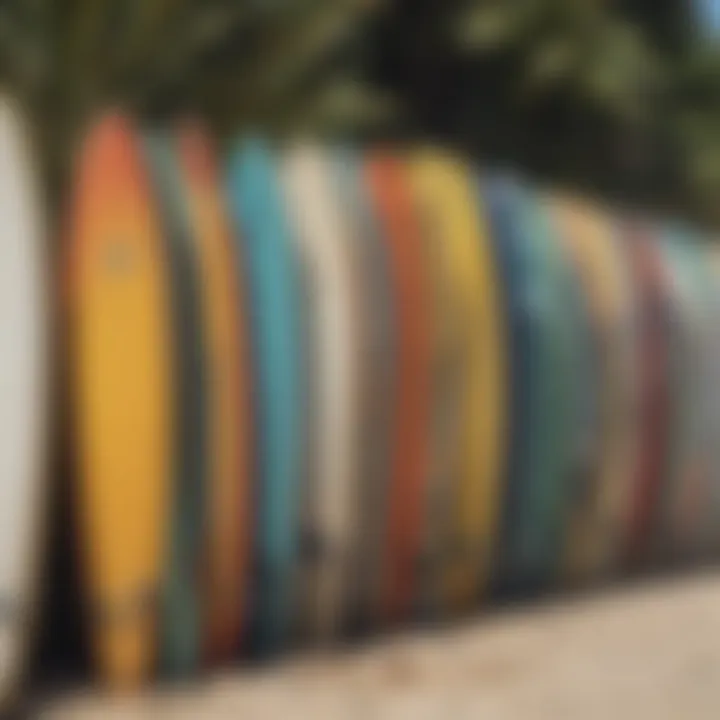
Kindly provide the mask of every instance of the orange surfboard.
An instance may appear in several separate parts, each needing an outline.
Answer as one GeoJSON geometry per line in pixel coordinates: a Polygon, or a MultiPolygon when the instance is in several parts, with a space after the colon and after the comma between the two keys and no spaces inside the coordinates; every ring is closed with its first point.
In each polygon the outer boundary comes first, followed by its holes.
{"type": "Polygon", "coordinates": [[[431,313],[428,306],[429,282],[420,225],[415,213],[407,169],[397,158],[378,152],[366,159],[365,175],[378,215],[389,258],[398,326],[397,380],[394,402],[394,427],[390,485],[388,493],[388,522],[386,532],[386,554],[382,584],[384,589],[381,614],[389,621],[403,620],[409,615],[416,600],[422,550],[423,494],[427,471],[430,416],[431,313]]]}
{"type": "Polygon", "coordinates": [[[186,194],[200,265],[202,311],[208,351],[209,413],[209,485],[207,489],[207,546],[204,579],[204,633],[205,655],[209,663],[229,659],[239,647],[242,629],[246,578],[248,574],[250,505],[249,489],[250,430],[244,316],[239,310],[241,298],[240,273],[220,188],[220,182],[211,143],[199,125],[188,123],[179,130],[177,141],[186,194]]]}
{"type": "Polygon", "coordinates": [[[70,353],[81,543],[93,642],[100,673],[109,684],[120,687],[134,686],[148,678],[155,660],[157,604],[167,534],[172,452],[172,368],[168,271],[158,219],[150,199],[149,180],[132,123],[120,114],[106,116],[90,132],[80,154],[71,214],[68,300],[71,337],[70,353]]]}

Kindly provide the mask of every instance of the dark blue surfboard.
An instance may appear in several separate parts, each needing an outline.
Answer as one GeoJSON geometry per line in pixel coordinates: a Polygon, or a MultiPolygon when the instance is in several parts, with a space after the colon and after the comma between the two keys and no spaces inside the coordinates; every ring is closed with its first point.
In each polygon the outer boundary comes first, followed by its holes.
{"type": "Polygon", "coordinates": [[[515,181],[506,177],[493,176],[480,179],[481,199],[487,210],[496,262],[504,292],[503,303],[505,311],[508,347],[510,408],[508,420],[509,432],[507,473],[496,559],[495,584],[501,594],[515,593],[522,589],[527,572],[523,549],[524,526],[527,522],[526,497],[533,470],[532,443],[532,420],[537,402],[537,354],[540,342],[531,294],[532,261],[517,212],[520,189],[515,181]]]}
{"type": "Polygon", "coordinates": [[[579,345],[576,330],[581,321],[574,313],[572,277],[558,237],[545,206],[531,190],[523,188],[515,196],[516,214],[531,267],[528,283],[531,305],[531,316],[537,341],[534,359],[534,402],[531,408],[530,456],[531,463],[523,497],[519,562],[524,582],[531,588],[538,589],[555,580],[561,567],[566,511],[576,461],[574,403],[579,399],[578,360],[579,345]]]}

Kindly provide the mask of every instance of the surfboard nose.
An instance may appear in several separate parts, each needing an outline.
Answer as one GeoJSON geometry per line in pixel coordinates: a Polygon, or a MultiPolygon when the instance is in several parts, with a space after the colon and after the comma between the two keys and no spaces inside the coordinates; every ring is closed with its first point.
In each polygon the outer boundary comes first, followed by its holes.
{"type": "Polygon", "coordinates": [[[138,161],[136,134],[131,120],[118,112],[109,112],[98,119],[88,134],[86,145],[88,149],[84,156],[88,160],[80,175],[80,182],[92,174],[93,187],[97,188],[97,184],[106,185],[113,185],[120,179],[127,177],[127,173],[135,174],[138,161]],[[114,168],[113,172],[97,173],[94,169],[99,167],[104,168],[114,168]]]}

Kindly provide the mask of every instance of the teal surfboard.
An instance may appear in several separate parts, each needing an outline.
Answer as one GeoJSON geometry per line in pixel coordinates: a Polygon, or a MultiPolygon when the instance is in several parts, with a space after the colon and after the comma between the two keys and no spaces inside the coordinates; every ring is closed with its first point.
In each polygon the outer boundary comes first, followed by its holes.
{"type": "Polygon", "coordinates": [[[197,668],[200,657],[200,593],[203,511],[203,490],[207,468],[205,366],[199,288],[198,266],[190,220],[185,202],[181,171],[173,142],[169,136],[159,134],[146,137],[144,145],[165,236],[167,261],[171,271],[172,309],[175,367],[174,389],[176,401],[175,430],[175,460],[171,533],[161,608],[160,633],[160,655],[161,673],[173,677],[188,675],[197,668]]]}
{"type": "MultiPolygon", "coordinates": [[[[562,305],[560,313],[567,323],[566,351],[564,355],[565,381],[564,395],[567,401],[567,413],[563,416],[566,423],[567,465],[561,516],[560,565],[564,565],[569,545],[575,540],[577,528],[584,523],[598,482],[598,457],[601,450],[600,435],[600,396],[602,392],[599,352],[600,339],[592,306],[592,299],[585,275],[571,246],[571,240],[564,234],[570,231],[556,215],[551,219],[553,251],[560,254],[559,261],[565,266],[564,277],[558,288],[562,305]]],[[[577,578],[568,578],[572,584],[577,578]]]]}
{"type": "Polygon", "coordinates": [[[504,290],[503,303],[507,331],[510,386],[508,470],[506,476],[500,535],[497,545],[494,584],[501,595],[513,595],[526,591],[538,572],[534,564],[532,543],[536,524],[533,518],[534,501],[531,497],[536,479],[537,449],[534,434],[540,412],[538,405],[541,401],[538,384],[541,365],[539,359],[542,349],[540,318],[543,314],[534,285],[535,269],[526,227],[520,208],[524,191],[517,181],[507,176],[496,175],[481,178],[479,189],[488,212],[494,254],[504,290]]]}
{"type": "Polygon", "coordinates": [[[538,337],[538,348],[536,358],[535,401],[531,418],[530,454],[534,458],[531,475],[524,498],[524,521],[521,526],[519,545],[522,570],[531,586],[542,587],[554,580],[561,566],[567,503],[577,461],[578,429],[575,419],[578,390],[581,380],[578,376],[581,347],[574,333],[581,320],[576,313],[578,305],[570,267],[562,250],[561,243],[539,198],[529,191],[524,191],[517,206],[531,265],[531,294],[538,337]]]}
{"type": "Polygon", "coordinates": [[[252,599],[254,647],[263,654],[280,649],[288,640],[292,622],[298,538],[299,493],[303,467],[302,452],[302,353],[300,331],[300,293],[298,287],[298,271],[273,151],[261,139],[239,141],[231,152],[227,172],[227,186],[231,214],[236,226],[240,252],[243,258],[248,288],[255,392],[253,400],[257,451],[255,498],[255,585],[252,599]]]}

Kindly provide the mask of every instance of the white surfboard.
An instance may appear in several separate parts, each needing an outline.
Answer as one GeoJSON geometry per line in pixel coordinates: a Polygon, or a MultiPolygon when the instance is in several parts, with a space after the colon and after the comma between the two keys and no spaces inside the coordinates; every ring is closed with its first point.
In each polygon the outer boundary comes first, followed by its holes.
{"type": "Polygon", "coordinates": [[[302,505],[312,511],[307,519],[310,536],[309,547],[313,557],[307,558],[310,582],[305,584],[309,591],[308,616],[303,623],[317,639],[327,640],[337,633],[342,616],[348,562],[351,548],[354,489],[356,422],[357,361],[353,279],[349,247],[337,201],[333,196],[329,160],[320,150],[304,144],[291,150],[284,161],[282,179],[301,263],[305,269],[307,286],[309,343],[307,375],[309,382],[305,400],[311,422],[309,475],[304,491],[307,495],[302,505]]]}
{"type": "Polygon", "coordinates": [[[44,221],[35,161],[31,151],[26,122],[18,106],[8,98],[0,98],[0,225],[2,236],[0,244],[0,709],[11,700],[22,676],[37,598],[37,580],[44,514],[44,478],[47,452],[48,388],[48,307],[44,221]]]}
{"type": "Polygon", "coordinates": [[[378,627],[381,617],[388,509],[387,496],[392,471],[397,332],[391,273],[386,244],[363,176],[363,150],[346,146],[335,150],[330,160],[335,197],[341,214],[352,260],[357,332],[356,336],[358,361],[357,424],[359,454],[356,471],[352,549],[348,570],[345,625],[350,635],[366,635],[378,627]]]}

